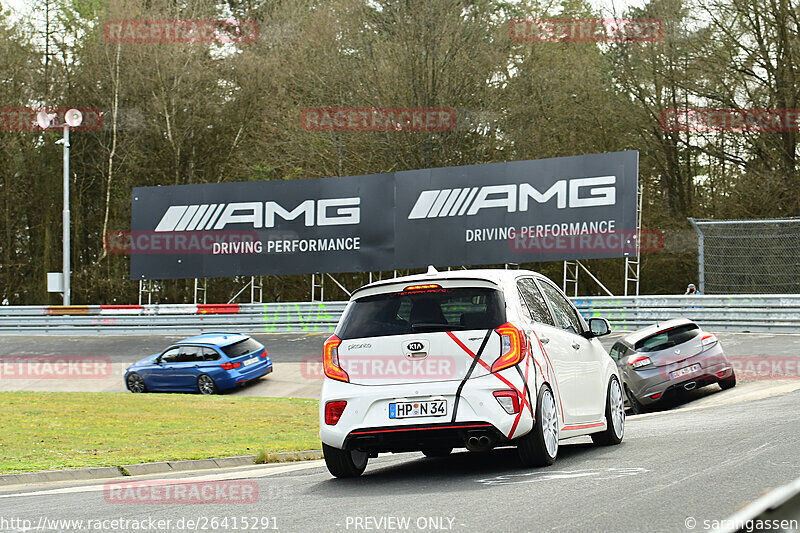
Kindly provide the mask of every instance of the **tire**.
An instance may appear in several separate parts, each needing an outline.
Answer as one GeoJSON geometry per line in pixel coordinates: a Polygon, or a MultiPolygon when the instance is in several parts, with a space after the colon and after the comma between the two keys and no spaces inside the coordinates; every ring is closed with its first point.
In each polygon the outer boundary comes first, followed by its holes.
{"type": "Polygon", "coordinates": [[[127,376],[126,382],[126,388],[133,393],[142,393],[147,392],[147,388],[143,379],[138,373],[132,373],[127,376]]]}
{"type": "Polygon", "coordinates": [[[557,414],[553,394],[549,386],[545,384],[541,388],[537,397],[536,412],[534,426],[530,432],[520,439],[517,449],[520,461],[524,467],[541,466],[549,466],[553,464],[556,458],[558,450],[558,436],[559,432],[557,414]]]}
{"type": "Polygon", "coordinates": [[[325,463],[330,473],[337,478],[352,478],[360,476],[364,471],[368,462],[368,453],[355,450],[343,450],[327,445],[323,443],[322,446],[325,463]]]}
{"type": "Polygon", "coordinates": [[[624,435],[625,413],[623,394],[618,379],[612,376],[607,389],[605,413],[607,424],[607,428],[602,432],[591,434],[592,441],[598,445],[607,446],[620,444],[624,435]]]}
{"type": "Polygon", "coordinates": [[[205,374],[201,374],[197,380],[198,389],[200,393],[206,395],[210,395],[217,394],[218,388],[216,384],[213,379],[209,375],[205,374]]]}
{"type": "Polygon", "coordinates": [[[630,391],[627,387],[625,389],[626,395],[628,399],[631,412],[632,415],[641,414],[647,411],[645,406],[640,403],[630,391]]]}
{"type": "Polygon", "coordinates": [[[431,448],[420,450],[424,455],[429,458],[444,457],[449,456],[454,448],[451,447],[441,448],[431,448]]]}
{"type": "Polygon", "coordinates": [[[721,389],[726,390],[730,389],[736,386],[736,379],[735,372],[731,369],[731,377],[723,379],[718,382],[721,389]]]}

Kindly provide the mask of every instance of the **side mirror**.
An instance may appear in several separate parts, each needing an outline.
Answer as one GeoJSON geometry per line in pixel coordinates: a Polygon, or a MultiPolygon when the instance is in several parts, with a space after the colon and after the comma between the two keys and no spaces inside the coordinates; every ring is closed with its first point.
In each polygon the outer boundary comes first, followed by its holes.
{"type": "Polygon", "coordinates": [[[610,325],[607,319],[603,318],[590,318],[588,321],[590,331],[586,333],[587,338],[599,337],[610,334],[611,330],[610,325]]]}

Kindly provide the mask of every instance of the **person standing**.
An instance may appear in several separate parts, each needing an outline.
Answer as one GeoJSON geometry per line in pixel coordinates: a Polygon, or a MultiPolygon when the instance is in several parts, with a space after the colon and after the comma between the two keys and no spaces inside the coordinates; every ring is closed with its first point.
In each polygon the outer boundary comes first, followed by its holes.
{"type": "Polygon", "coordinates": [[[691,282],[687,287],[686,292],[683,294],[688,295],[699,295],[700,293],[697,289],[695,285],[691,282]]]}

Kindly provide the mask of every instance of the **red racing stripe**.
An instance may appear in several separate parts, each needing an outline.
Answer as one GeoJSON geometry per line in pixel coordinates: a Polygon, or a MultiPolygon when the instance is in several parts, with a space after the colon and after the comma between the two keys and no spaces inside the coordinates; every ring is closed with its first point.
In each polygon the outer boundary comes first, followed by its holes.
{"type": "Polygon", "coordinates": [[[357,431],[351,432],[351,435],[373,434],[378,433],[396,432],[415,431],[435,430],[442,429],[454,429],[477,428],[483,428],[492,427],[491,424],[474,424],[472,425],[461,425],[439,426],[407,428],[398,428],[382,430],[368,431],[357,431]]]}
{"type": "Polygon", "coordinates": [[[589,428],[602,426],[603,425],[602,421],[597,423],[586,424],[578,425],[574,425],[566,426],[562,427],[562,431],[564,430],[568,430],[585,429],[589,428]]]}
{"type": "MultiPolygon", "coordinates": [[[[518,396],[523,398],[523,402],[520,409],[520,413],[512,426],[511,431],[507,437],[511,438],[518,422],[527,399],[515,386],[502,376],[496,373],[493,373],[494,376],[501,381],[516,393],[518,396]]],[[[447,335],[472,358],[475,359],[476,355],[454,335],[451,331],[446,331],[447,335]]],[[[491,372],[491,368],[479,358],[478,363],[491,372]]]]}

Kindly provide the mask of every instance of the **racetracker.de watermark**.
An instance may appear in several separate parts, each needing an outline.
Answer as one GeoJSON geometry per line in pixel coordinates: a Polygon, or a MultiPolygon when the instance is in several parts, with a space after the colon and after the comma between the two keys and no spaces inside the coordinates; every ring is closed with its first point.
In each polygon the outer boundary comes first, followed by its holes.
{"type": "MultiPolygon", "coordinates": [[[[43,131],[37,122],[37,114],[43,109],[28,107],[9,107],[0,109],[0,131],[39,132],[43,131]]],[[[65,122],[65,114],[70,109],[78,109],[81,113],[83,118],[80,126],[70,127],[70,131],[97,131],[103,127],[103,114],[100,109],[83,107],[75,108],[46,108],[47,113],[56,115],[51,122],[46,131],[57,131],[62,129],[65,122]]]]}
{"type": "MultiPolygon", "coordinates": [[[[420,380],[446,380],[458,377],[455,356],[429,356],[423,359],[413,359],[394,356],[370,355],[348,355],[340,357],[340,366],[347,373],[351,380],[356,379],[367,381],[372,380],[407,380],[411,379],[420,380]]],[[[319,357],[308,356],[301,359],[301,376],[306,379],[317,380],[324,378],[324,366],[319,357]]]]}
{"type": "MultiPolygon", "coordinates": [[[[726,361],[722,354],[706,357],[702,353],[692,352],[685,349],[678,349],[684,354],[677,353],[673,356],[665,359],[659,359],[658,364],[662,375],[665,380],[687,379],[695,379],[702,381],[709,379],[730,379],[732,369],[737,381],[747,381],[796,380],[800,379],[800,357],[760,356],[728,356],[726,361]]],[[[709,348],[717,342],[716,338],[712,335],[705,335],[712,338],[709,348]]]]}
{"type": "Polygon", "coordinates": [[[753,109],[697,108],[685,108],[683,109],[665,109],[660,114],[659,120],[662,130],[672,132],[694,132],[698,133],[717,132],[765,132],[772,133],[800,131],[800,109],[753,109]]]}
{"type": "Polygon", "coordinates": [[[102,379],[110,377],[112,373],[112,364],[109,356],[0,356],[0,379],[102,379]]]}
{"type": "MultiPolygon", "coordinates": [[[[637,239],[639,246],[639,253],[656,253],[664,250],[664,233],[659,230],[634,230],[592,231],[580,233],[563,232],[558,226],[555,232],[538,230],[532,228],[521,228],[508,236],[509,246],[512,252],[524,254],[537,254],[558,252],[579,253],[615,253],[636,254],[637,239]]],[[[466,229],[466,242],[480,241],[487,236],[484,230],[474,230],[466,229]]]]}
{"type": "Polygon", "coordinates": [[[257,233],[245,231],[210,231],[184,231],[165,232],[147,231],[108,231],[104,237],[104,248],[110,254],[132,255],[161,254],[205,254],[209,255],[242,254],[263,253],[263,244],[257,233]]]}
{"type": "Polygon", "coordinates": [[[176,482],[168,480],[156,480],[114,483],[108,483],[103,486],[103,494],[106,502],[116,504],[251,504],[258,501],[259,493],[259,487],[255,481],[239,480],[204,481],[190,482],[176,482]]]}
{"type": "Polygon", "coordinates": [[[509,22],[509,35],[512,40],[518,42],[654,42],[663,40],[663,22],[658,19],[622,19],[608,18],[562,19],[549,18],[545,19],[514,19],[509,22]]]}
{"type": "Polygon", "coordinates": [[[74,533],[88,532],[109,533],[156,533],[171,532],[169,533],[208,531],[252,531],[279,530],[277,516],[243,515],[208,515],[174,518],[165,518],[158,516],[117,517],[90,519],[78,519],[56,518],[40,515],[37,520],[18,517],[8,517],[0,515],[0,531],[66,531],[74,533]]]}
{"type": "Polygon", "coordinates": [[[453,130],[456,125],[456,111],[450,107],[434,108],[387,108],[365,107],[319,107],[302,109],[300,116],[301,128],[310,131],[348,131],[352,132],[389,131],[402,132],[425,131],[446,131],[453,130]]]}
{"type": "Polygon", "coordinates": [[[222,19],[218,20],[186,19],[162,20],[124,19],[126,20],[112,20],[105,23],[103,28],[105,40],[112,43],[175,43],[179,44],[194,43],[246,43],[255,42],[259,35],[259,24],[253,20],[222,19]]]}
{"type": "Polygon", "coordinates": [[[795,380],[800,379],[800,357],[787,357],[769,356],[765,357],[751,356],[735,356],[729,358],[735,372],[737,380],[747,381],[762,380],[795,380]]]}

